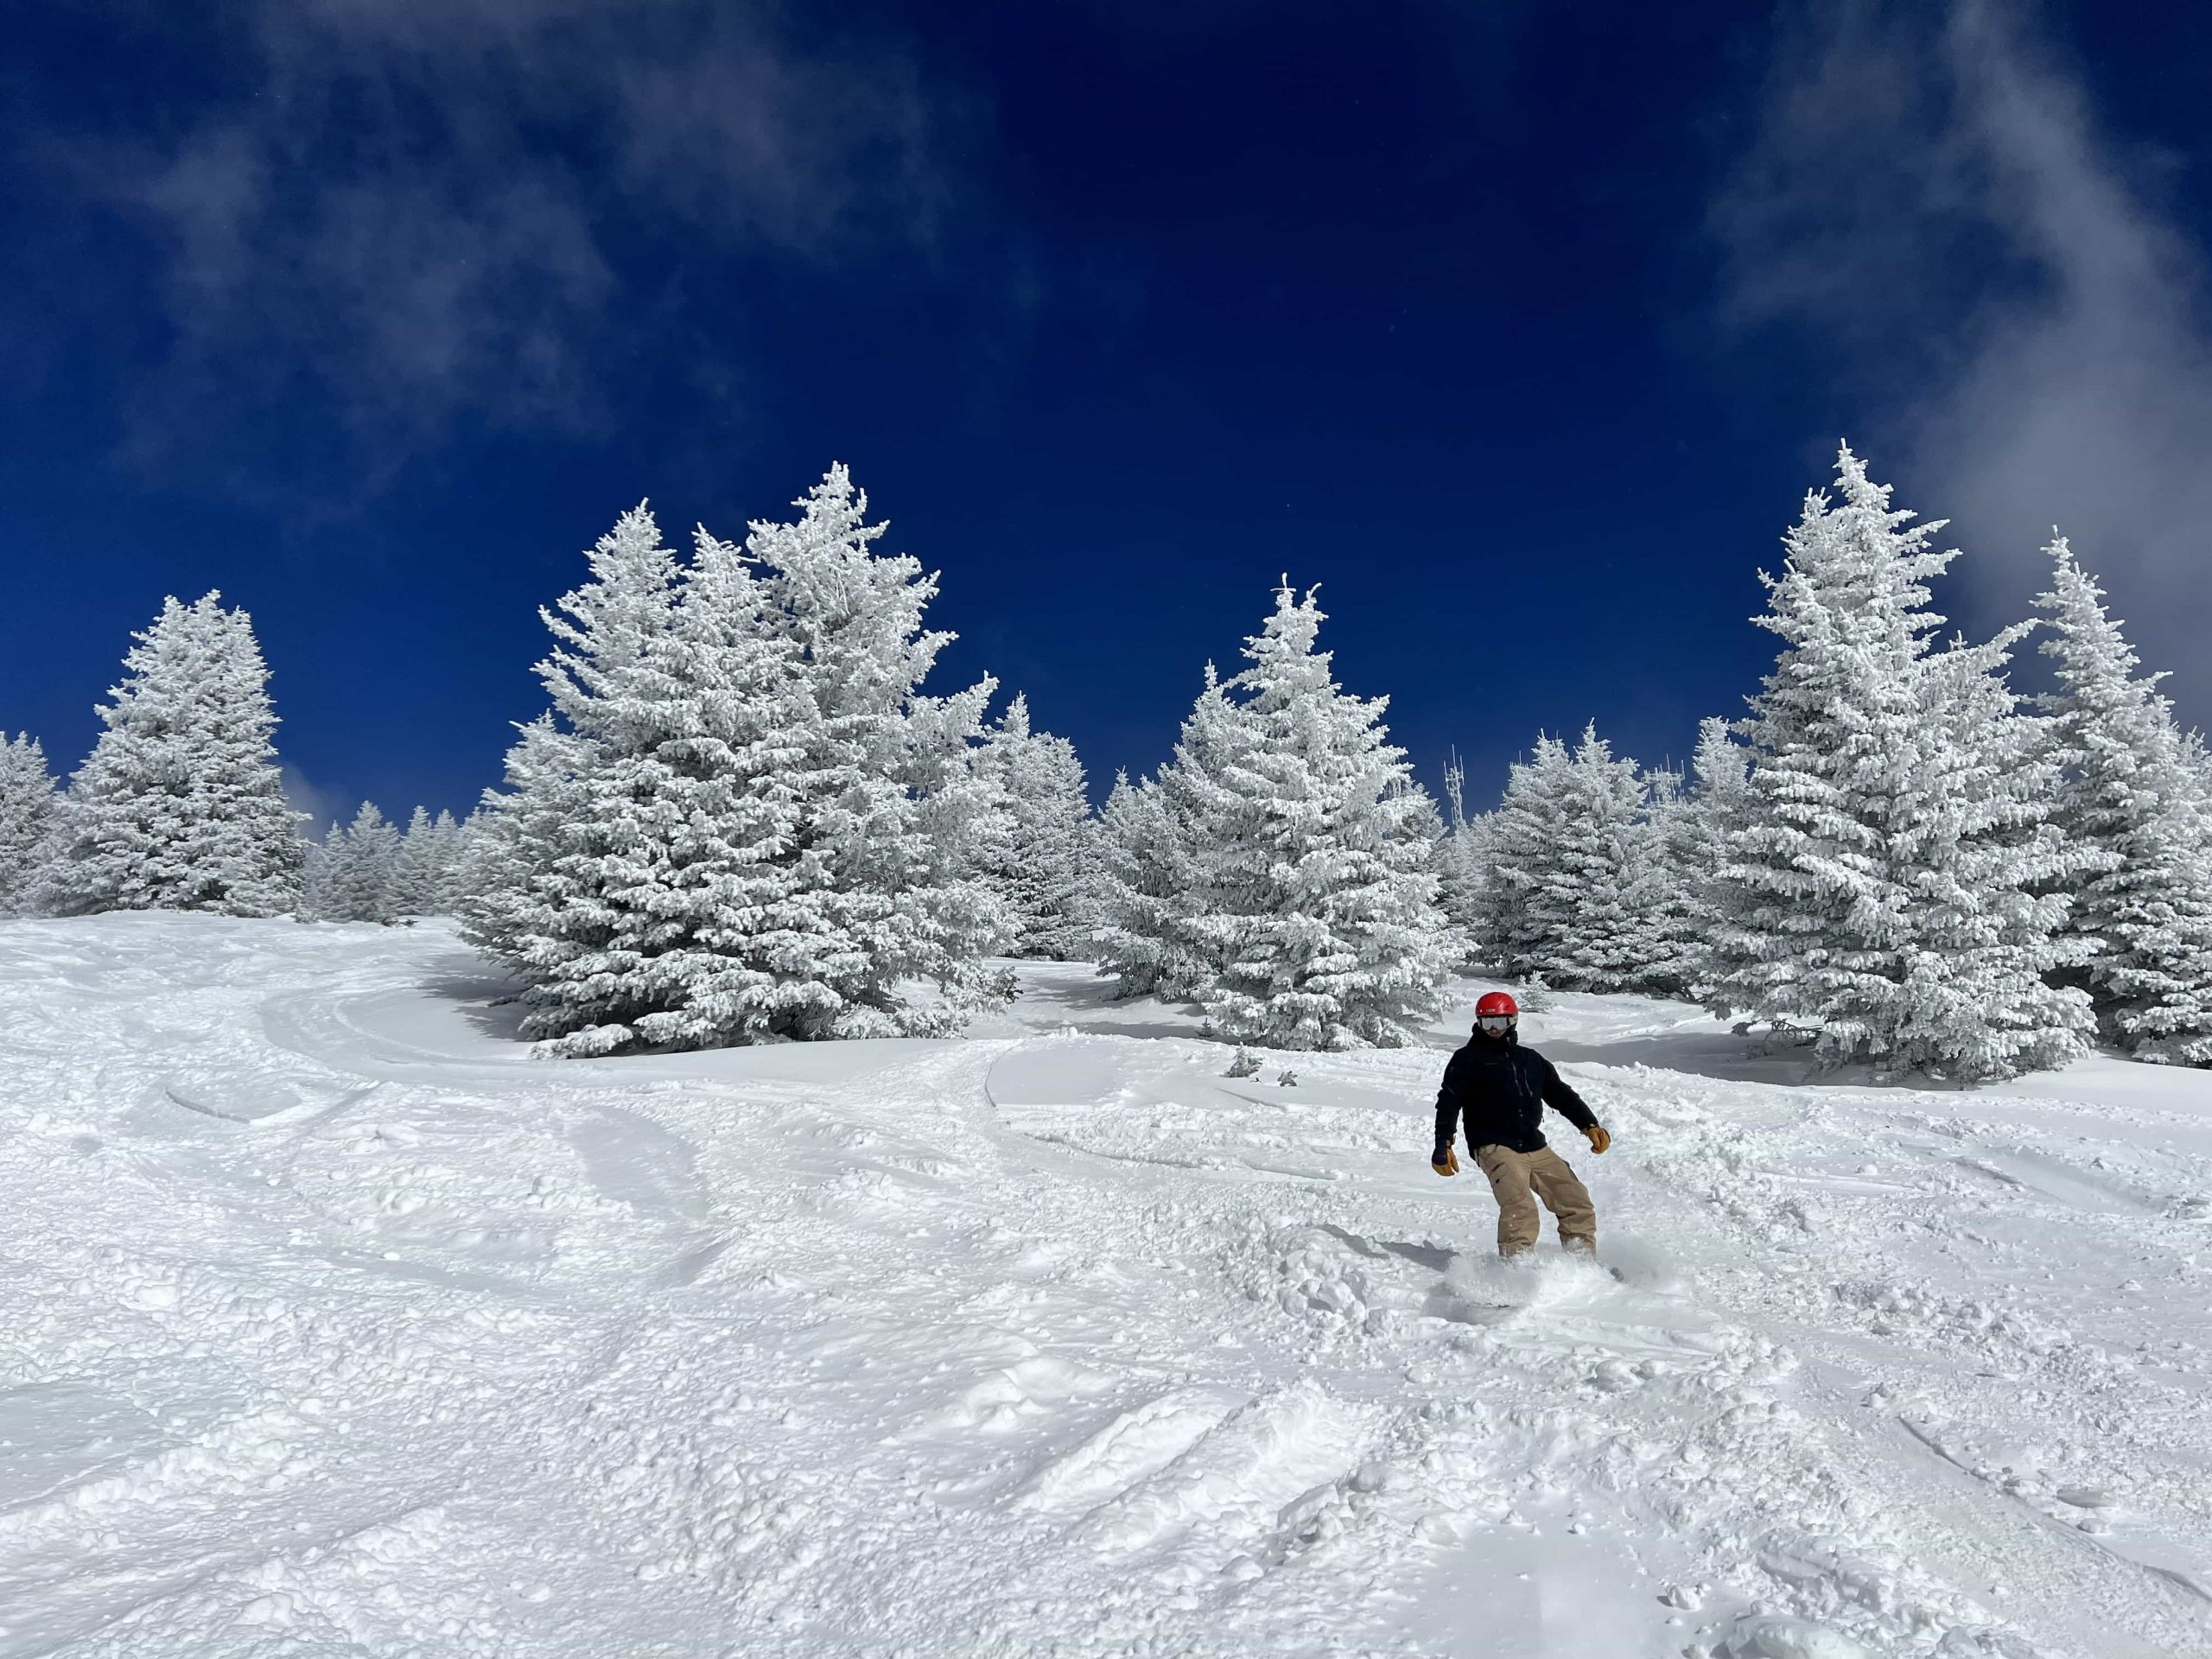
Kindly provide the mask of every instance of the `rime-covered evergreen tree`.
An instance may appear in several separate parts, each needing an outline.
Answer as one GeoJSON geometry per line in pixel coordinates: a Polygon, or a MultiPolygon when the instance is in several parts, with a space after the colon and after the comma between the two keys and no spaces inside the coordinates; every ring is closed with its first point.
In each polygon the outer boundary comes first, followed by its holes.
{"type": "Polygon", "coordinates": [[[836,1000],[804,1034],[854,1036],[937,1033],[957,1028],[974,1010],[1008,995],[1012,988],[982,959],[1009,931],[1003,901],[976,870],[985,860],[978,839],[991,825],[989,785],[975,764],[984,709],[996,685],[990,678],[946,697],[925,695],[921,688],[951,634],[924,626],[938,582],[914,557],[874,551],[887,525],[867,523],[867,499],[839,465],[797,503],[800,516],[792,523],[754,522],[747,555],[764,569],[769,617],[797,652],[810,717],[798,731],[792,785],[808,803],[807,831],[825,876],[823,913],[841,943],[823,979],[836,1000]],[[922,981],[934,988],[931,1001],[914,1001],[899,986],[922,981]]]}
{"type": "Polygon", "coordinates": [[[1685,799],[1688,809],[1681,839],[1681,860],[1693,889],[1701,893],[1716,876],[1724,861],[1730,836],[1743,827],[1748,810],[1751,752],[1732,738],[1730,721],[1710,716],[1700,722],[1698,742],[1693,757],[1691,787],[1685,799]]]}
{"type": "Polygon", "coordinates": [[[2046,699],[2056,755],[2067,764],[2057,817],[2067,835],[2094,854],[2097,868],[2075,887],[2068,931],[2082,945],[2075,976],[2090,992],[2103,1035],[2142,1059],[2190,1065],[2212,1064],[2212,829],[2201,810],[2200,788],[2168,702],[2157,690],[2158,675],[2144,673],[2097,586],[2060,537],[2045,549],[2054,562],[2052,587],[2038,599],[2051,633],[2041,649],[2055,658],[2058,691],[2046,699]]]}
{"type": "Polygon", "coordinates": [[[1116,977],[1121,995],[1180,1001],[1192,995],[1208,976],[1184,931],[1192,897],[1190,851],[1159,782],[1152,778],[1134,783],[1122,772],[1101,811],[1095,843],[1096,852],[1088,884],[1093,954],[1103,974],[1116,977]]]}
{"type": "Polygon", "coordinates": [[[57,789],[38,740],[25,733],[11,737],[0,732],[0,918],[19,914],[26,906],[46,854],[48,840],[54,829],[57,808],[57,789]]]}
{"type": "Polygon", "coordinates": [[[1554,971],[1573,918],[1559,903],[1550,880],[1555,850],[1562,838],[1572,764],[1567,748],[1556,739],[1541,734],[1529,757],[1510,766],[1507,786],[1498,807],[1487,816],[1484,842],[1485,876],[1478,908],[1480,952],[1486,963],[1510,979],[1545,976],[1554,971]]]}
{"type": "Polygon", "coordinates": [[[304,917],[318,919],[329,918],[331,902],[327,880],[342,865],[345,838],[344,824],[334,817],[320,839],[308,842],[304,854],[300,912],[304,917]]]}
{"type": "MultiPolygon", "coordinates": [[[[806,690],[798,647],[781,630],[766,584],[743,550],[702,533],[654,670],[651,706],[627,721],[628,737],[572,780],[581,830],[553,871],[557,888],[587,891],[589,902],[557,907],[537,957],[531,1031],[550,1037],[553,1052],[588,1055],[639,1046],[688,1048],[843,1033],[850,1011],[839,976],[855,972],[855,950],[833,862],[817,830],[835,801],[802,767],[809,735],[820,717],[806,690]]],[[[571,690],[556,692],[580,730],[607,722],[571,690]]]]}
{"type": "Polygon", "coordinates": [[[588,750],[586,742],[559,728],[550,709],[530,722],[516,724],[517,738],[503,760],[503,787],[486,789],[464,829],[454,880],[460,893],[453,912],[461,921],[462,937],[496,959],[516,966],[527,914],[536,906],[537,878],[562,852],[569,790],[588,750]]]}
{"type": "Polygon", "coordinates": [[[1311,591],[1300,598],[1285,584],[1263,631],[1245,644],[1249,666],[1231,683],[1248,739],[1211,780],[1217,793],[1193,845],[1200,905],[1192,925],[1218,965],[1198,1000],[1213,1027],[1226,1039],[1290,1048],[1336,1049],[1408,1042],[1435,1013],[1437,990],[1452,963],[1426,823],[1434,817],[1380,720],[1387,700],[1351,697],[1332,681],[1329,654],[1315,648],[1322,613],[1311,591]]]}
{"type": "Polygon", "coordinates": [[[1638,779],[1644,798],[1640,835],[1634,842],[1630,907],[1642,920],[1645,942],[1633,988],[1655,995],[1690,996],[1701,975],[1702,921],[1697,901],[1697,807],[1692,783],[1678,769],[1662,768],[1642,772],[1638,779]]]}
{"type": "Polygon", "coordinates": [[[1004,834],[993,839],[984,873],[998,892],[1012,923],[1006,950],[1014,956],[1067,960],[1087,954],[1088,935],[1081,913],[1085,887],[1084,858],[1089,815],[1084,770],[1071,742],[1048,733],[1033,731],[1026,697],[1018,694],[989,734],[977,760],[997,797],[993,810],[1004,813],[1004,834]]]}
{"type": "Polygon", "coordinates": [[[1185,720],[1171,760],[1155,776],[1133,786],[1122,779],[1101,816],[1101,868],[1093,885],[1096,953],[1101,973],[1116,978],[1123,995],[1154,995],[1169,1002],[1193,1000],[1214,978],[1219,964],[1214,942],[1199,929],[1198,858],[1225,798],[1217,779],[1253,741],[1249,724],[1230,702],[1213,664],[1207,664],[1200,693],[1185,720]]]}
{"type": "MultiPolygon", "coordinates": [[[[526,728],[510,760],[530,767],[524,788],[493,808],[507,817],[502,831],[516,857],[506,884],[488,894],[469,918],[472,934],[527,978],[525,1033],[568,1039],[620,1022],[620,1014],[637,1011],[617,983],[621,971],[622,890],[652,852],[639,833],[653,806],[644,791],[630,791],[631,767],[661,737],[670,696],[678,569],[647,506],[628,511],[588,555],[589,579],[539,613],[556,644],[537,669],[558,720],[535,733],[526,728]],[[540,744],[560,755],[556,766],[536,766],[540,744]]],[[[582,1039],[583,1052],[605,1052],[624,1040],[620,1035],[596,1050],[582,1039]]]]}
{"type": "Polygon", "coordinates": [[[271,735],[277,721],[266,690],[268,673],[245,612],[225,609],[212,592],[188,607],[171,597],[126,657],[124,677],[99,711],[105,729],[61,801],[52,844],[56,854],[42,872],[32,900],[38,908],[71,914],[118,909],[186,908],[247,916],[279,914],[298,905],[304,852],[297,814],[285,799],[271,735]]]}
{"type": "Polygon", "coordinates": [[[426,807],[416,806],[401,836],[392,872],[389,899],[394,915],[421,916],[447,913],[457,828],[448,814],[432,815],[426,807]]]}
{"type": "Polygon", "coordinates": [[[1770,609],[1760,620],[1783,645],[1742,729],[1752,754],[1742,824],[1727,836],[1707,997],[1715,1010],[1815,1033],[1824,1055],[1975,1080],[2057,1064],[2080,1052],[2089,1019],[2086,997],[2045,982],[2066,954],[2055,939],[2067,907],[2057,890],[2078,863],[2048,817],[2056,776],[2002,674],[2018,629],[1983,645],[1933,651],[1929,636],[1940,624],[1925,585],[1954,556],[1930,548],[1939,524],[1914,525],[1846,448],[1838,460],[1838,500],[1815,491],[1788,537],[1783,574],[1766,578],[1770,609]]]}
{"type": "Polygon", "coordinates": [[[466,892],[462,873],[467,852],[467,836],[464,825],[448,810],[441,810],[431,821],[430,830],[435,856],[425,861],[430,871],[426,913],[448,917],[455,915],[466,892]]]}
{"type": "Polygon", "coordinates": [[[308,886],[308,906],[321,920],[390,923],[400,913],[395,902],[394,880],[402,845],[399,834],[373,803],[364,802],[352,822],[342,829],[334,822],[314,861],[308,886]]]}
{"type": "Polygon", "coordinates": [[[924,632],[920,619],[936,585],[912,558],[876,556],[862,499],[839,467],[803,500],[795,524],[756,523],[743,548],[701,534],[693,562],[679,565],[644,507],[627,516],[591,555],[591,579],[545,615],[557,646],[540,669],[557,720],[528,728],[510,760],[511,789],[489,799],[467,864],[467,931],[527,978],[525,1032],[567,1056],[803,1038],[931,1033],[950,1029],[1002,988],[979,957],[1003,925],[999,899],[974,873],[987,785],[973,760],[989,682],[947,699],[924,696],[919,686],[949,635],[924,632]]]}
{"type": "Polygon", "coordinates": [[[1673,878],[1672,927],[1675,943],[1673,973],[1683,990],[1702,1001],[1711,967],[1710,938],[1723,912],[1719,876],[1726,861],[1729,839],[1745,822],[1750,752],[1732,738],[1730,722],[1717,716],[1701,721],[1688,786],[1671,801],[1654,807],[1673,878]]]}
{"type": "Polygon", "coordinates": [[[1510,768],[1505,798],[1486,827],[1487,880],[1480,917],[1484,957],[1510,977],[1537,977],[1554,988],[1596,991],[1671,990],[1679,988],[1675,885],[1666,847],[1649,812],[1648,785],[1633,760],[1616,758],[1592,724],[1572,751],[1557,740],[1541,735],[1530,759],[1510,768]]]}
{"type": "Polygon", "coordinates": [[[1608,992],[1645,988],[1670,950],[1662,939],[1659,916],[1666,898],[1666,873],[1645,816],[1646,790],[1634,760],[1615,758],[1592,722],[1586,726],[1564,772],[1556,842],[1541,876],[1544,913],[1561,918],[1552,964],[1542,976],[1554,988],[1608,992]]]}

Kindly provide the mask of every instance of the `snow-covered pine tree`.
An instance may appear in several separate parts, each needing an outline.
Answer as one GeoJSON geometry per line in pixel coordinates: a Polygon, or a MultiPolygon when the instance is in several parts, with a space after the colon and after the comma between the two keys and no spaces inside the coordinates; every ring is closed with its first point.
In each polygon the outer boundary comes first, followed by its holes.
{"type": "Polygon", "coordinates": [[[1380,720],[1388,700],[1351,697],[1332,681],[1330,654],[1315,649],[1322,613],[1311,590],[1300,598],[1285,582],[1263,631],[1245,643],[1249,666],[1231,683],[1249,741],[1211,779],[1217,792],[1194,849],[1203,907],[1192,924],[1219,965],[1198,998],[1213,1027],[1225,1039],[1289,1048],[1336,1049],[1411,1042],[1436,1012],[1438,991],[1454,955],[1441,912],[1427,823],[1434,816],[1380,720]]]}
{"type": "Polygon", "coordinates": [[[2183,733],[2182,738],[2182,757],[2184,772],[2189,779],[2200,810],[2212,814],[2212,747],[2209,748],[2203,734],[2200,730],[2191,729],[2183,733]]]}
{"type": "Polygon", "coordinates": [[[266,690],[268,672],[246,613],[224,609],[213,591],[188,607],[171,597],[126,657],[124,677],[99,713],[105,729],[60,803],[54,840],[55,855],[42,872],[32,900],[37,907],[68,915],[118,909],[190,909],[245,916],[276,915],[298,905],[304,847],[297,829],[302,817],[285,800],[271,737],[277,721],[266,690]]]}
{"type": "Polygon", "coordinates": [[[467,931],[528,977],[526,1031],[566,1055],[798,1038],[939,1033],[1003,989],[980,955],[1003,925],[998,899],[973,873],[987,788],[972,762],[991,682],[941,699],[919,688],[948,635],[921,631],[935,583],[912,558],[876,556],[864,501],[837,467],[805,499],[796,524],[756,523],[742,550],[701,532],[694,563],[681,570],[642,506],[594,550],[591,580],[545,616],[559,643],[542,669],[559,721],[527,729],[510,763],[518,787],[492,800],[470,874],[490,889],[468,905],[467,931]]]}
{"type": "Polygon", "coordinates": [[[395,916],[419,916],[435,913],[442,874],[442,862],[445,850],[439,840],[435,822],[426,806],[415,806],[404,830],[400,832],[388,890],[388,904],[395,916]]]}
{"type": "Polygon", "coordinates": [[[1632,760],[1615,758],[1592,722],[1572,751],[1555,739],[1541,735],[1530,759],[1511,767],[1506,797],[1487,826],[1488,876],[1480,921],[1484,957],[1511,977],[1538,977],[1550,987],[1602,992],[1679,989],[1680,923],[1668,848],[1649,814],[1649,784],[1632,760]]]}
{"type": "Polygon", "coordinates": [[[2068,931],[2081,943],[2082,958],[2072,976],[2088,989],[2104,1035],[2140,1059],[2191,1065],[2212,1065],[2212,827],[2201,810],[2201,787],[2168,701],[2157,690],[2159,675],[2145,674],[2098,587],[2059,537],[2045,550],[2054,562],[2052,587],[2037,599],[2051,633],[2040,648],[2056,659],[2058,691],[2043,699],[2057,756],[2066,766],[2057,818],[2066,834],[2094,854],[2097,868],[2075,887],[2068,931]]]}
{"type": "Polygon", "coordinates": [[[1191,899],[1188,853],[1159,782],[1150,778],[1134,783],[1122,772],[1101,810],[1087,889],[1094,957],[1103,975],[1116,978],[1120,995],[1180,1001],[1192,995],[1205,976],[1181,929],[1191,899]]]}
{"type": "Polygon", "coordinates": [[[569,788],[588,752],[587,744],[559,728],[550,709],[531,721],[516,723],[517,738],[503,760],[503,787],[486,789],[463,830],[454,879],[456,895],[453,912],[461,921],[462,937],[497,960],[516,966],[527,912],[535,906],[537,875],[562,851],[569,788]]]}
{"type": "Polygon", "coordinates": [[[995,842],[985,868],[1013,920],[1007,954],[1065,961],[1086,955],[1089,940],[1082,915],[1088,809],[1084,769],[1071,742],[1049,733],[1033,731],[1026,696],[1017,694],[988,735],[978,762],[997,790],[1005,819],[1005,836],[995,842]]]}
{"type": "Polygon", "coordinates": [[[341,834],[334,823],[317,857],[313,885],[317,916],[333,921],[391,923],[399,913],[394,902],[394,880],[401,849],[400,835],[373,803],[365,802],[341,834]]]}
{"type": "Polygon", "coordinates": [[[40,742],[28,733],[11,737],[0,732],[0,918],[22,913],[41,866],[57,814],[57,791],[40,742]]]}
{"type": "Polygon", "coordinates": [[[651,762],[660,742],[687,725],[675,677],[680,656],[674,639],[680,571],[648,506],[640,502],[587,554],[589,579],[539,613],[556,644],[537,669],[554,708],[543,723],[524,728],[509,765],[524,774],[510,796],[486,798],[493,816],[485,861],[493,885],[469,907],[467,932],[526,978],[524,1033],[560,1041],[553,1052],[605,1053],[635,1040],[628,1021],[656,1009],[634,983],[639,957],[635,899],[651,892],[652,868],[666,846],[651,762]]]}
{"type": "Polygon", "coordinates": [[[334,817],[321,838],[308,842],[304,853],[300,912],[304,917],[315,919],[332,919],[333,897],[329,882],[344,865],[345,826],[334,817]]]}
{"type": "Polygon", "coordinates": [[[1557,904],[1548,880],[1555,852],[1561,838],[1572,763],[1567,749],[1559,740],[1541,734],[1529,759],[1510,764],[1506,789],[1498,807],[1487,816],[1483,843],[1486,873],[1478,909],[1478,952],[1485,963],[1509,978],[1520,979],[1548,975],[1564,949],[1573,918],[1557,904]]]}
{"type": "MultiPolygon", "coordinates": [[[[588,1055],[632,1047],[688,1048],[842,1033],[852,1014],[846,987],[867,969],[848,926],[850,906],[817,826],[835,817],[838,795],[804,765],[822,720],[806,686],[798,650],[773,610],[769,588],[743,550],[702,532],[682,586],[661,667],[661,691],[650,715],[632,721],[635,750],[582,771],[575,780],[590,829],[555,870],[574,864],[573,881],[597,883],[593,904],[568,916],[571,938],[550,942],[555,968],[530,993],[538,1007],[529,1029],[552,1038],[550,1052],[588,1055]]],[[[588,724],[599,716],[579,706],[569,718],[588,724]]]]}
{"type": "Polygon", "coordinates": [[[1955,556],[1929,546],[1941,524],[1915,525],[1846,447],[1837,462],[1840,502],[1815,491],[1785,542],[1789,556],[1759,623],[1783,639],[1783,651],[1740,729],[1753,755],[1741,825],[1727,836],[1707,1002],[1718,1012],[1813,1033],[1824,1056],[1974,1080],[2057,1064],[2080,1052],[2089,1020],[2086,996],[2044,982],[2064,953],[2054,940],[2067,906],[2053,891],[2074,863],[2048,816],[2055,775],[2032,752],[2039,735],[2001,677],[2017,629],[1984,645],[1932,652],[1929,636],[1940,624],[1925,584],[1955,556]]]}
{"type": "Polygon", "coordinates": [[[467,836],[463,826],[449,810],[442,810],[431,819],[430,836],[435,855],[426,861],[430,873],[430,883],[427,894],[428,915],[454,916],[464,892],[461,878],[462,861],[467,853],[467,836]]]}
{"type": "Polygon", "coordinates": [[[1215,944],[1198,924],[1205,902],[1198,885],[1198,856],[1216,833],[1212,820],[1227,801],[1217,779],[1254,741],[1250,724],[1230,702],[1214,664],[1207,664],[1201,690],[1182,725],[1171,760],[1153,777],[1132,787],[1124,778],[1101,817],[1101,866],[1095,883],[1094,936],[1100,973],[1116,978],[1122,995],[1153,995],[1167,1001],[1192,1001],[1213,981],[1219,967],[1215,944]]]}
{"type": "Polygon", "coordinates": [[[1694,888],[1700,890],[1715,877],[1723,862],[1729,837],[1743,825],[1748,808],[1751,752],[1734,740],[1730,721],[1714,715],[1700,721],[1697,746],[1692,760],[1692,785],[1686,798],[1689,810],[1681,839],[1682,863],[1694,888]]]}
{"type": "Polygon", "coordinates": [[[1710,964],[1709,938],[1721,913],[1722,895],[1716,885],[1730,836],[1744,825],[1751,753],[1731,737],[1731,723],[1719,716],[1702,720],[1687,787],[1668,801],[1655,800],[1654,815],[1666,853],[1672,886],[1670,916],[1675,950],[1672,975],[1685,993],[1702,1001],[1710,964]]]}
{"type": "Polygon", "coordinates": [[[812,717],[798,732],[791,785],[806,803],[808,834],[823,871],[822,916],[841,943],[819,967],[837,1005],[800,1034],[817,1036],[927,1035],[956,1029],[976,1010],[1011,995],[1011,984],[982,958],[1009,931],[1001,897],[976,871],[987,857],[980,840],[994,825],[992,790],[974,763],[993,678],[941,698],[920,690],[951,633],[924,628],[938,580],[912,556],[874,552],[888,525],[867,523],[867,499],[838,464],[799,501],[796,522],[753,524],[747,554],[763,569],[769,616],[796,650],[812,717]],[[932,986],[929,1002],[914,1001],[899,987],[908,981],[932,986]]]}
{"type": "Polygon", "coordinates": [[[1606,992],[1645,988],[1656,969],[1671,953],[1660,937],[1658,910],[1664,901],[1664,874],[1645,818],[1645,787],[1634,760],[1615,758],[1592,721],[1587,724],[1564,772],[1555,840],[1540,876],[1539,913],[1560,918],[1551,963],[1539,970],[1553,988],[1606,992]]]}
{"type": "Polygon", "coordinates": [[[1632,880],[1630,908],[1645,920],[1649,945],[1636,988],[1656,995],[1688,996],[1700,976],[1702,923],[1695,891],[1698,878],[1696,804],[1690,781],[1677,769],[1664,767],[1643,772],[1640,780],[1645,800],[1643,834],[1635,844],[1637,858],[1632,880]]]}

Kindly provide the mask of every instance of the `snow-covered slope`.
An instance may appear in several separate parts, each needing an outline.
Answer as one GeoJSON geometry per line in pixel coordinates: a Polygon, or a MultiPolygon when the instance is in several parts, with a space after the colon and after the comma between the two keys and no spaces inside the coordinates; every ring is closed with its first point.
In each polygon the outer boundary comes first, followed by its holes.
{"type": "Polygon", "coordinates": [[[1027,995],[965,1041],[825,1045],[582,1064],[525,1059],[480,966],[446,933],[135,915],[0,928],[0,1653],[147,1656],[1297,1655],[1842,1656],[2211,1654],[2212,1077],[2099,1061],[1999,1095],[1814,1082],[1673,1005],[1573,996],[1528,1023],[1615,1130],[1608,1157],[1567,1148],[1599,1198],[1610,1273],[1554,1257],[1533,1274],[1494,1264],[1487,1191],[1427,1170],[1436,1052],[1279,1057],[1242,1081],[1174,1010],[1108,1004],[1081,968],[1026,969],[1027,995]]]}

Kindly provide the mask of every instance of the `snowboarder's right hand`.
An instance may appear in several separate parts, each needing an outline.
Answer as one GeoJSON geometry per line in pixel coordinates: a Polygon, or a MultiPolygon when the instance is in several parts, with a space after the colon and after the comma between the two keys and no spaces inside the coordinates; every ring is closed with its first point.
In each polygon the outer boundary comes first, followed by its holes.
{"type": "Polygon", "coordinates": [[[1589,1141],[1593,1153],[1601,1154],[1606,1151],[1610,1145],[1610,1134],[1600,1125],[1593,1124],[1582,1131],[1589,1141]]]}
{"type": "Polygon", "coordinates": [[[1437,1174],[1442,1177],[1455,1176],[1459,1172],[1459,1166],[1454,1148],[1447,1146],[1438,1149],[1432,1158],[1432,1167],[1437,1174]]]}

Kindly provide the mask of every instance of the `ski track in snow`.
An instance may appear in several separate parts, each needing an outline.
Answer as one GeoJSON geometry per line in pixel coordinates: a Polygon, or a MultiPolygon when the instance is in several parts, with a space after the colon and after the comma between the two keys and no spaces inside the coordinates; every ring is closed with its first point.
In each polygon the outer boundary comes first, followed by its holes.
{"type": "Polygon", "coordinates": [[[495,981],[445,931],[118,916],[0,925],[0,1656],[308,1656],[1383,1655],[1733,1659],[2199,1659],[2212,1652],[2212,1077],[2099,1061],[1999,1091],[1935,1093],[1805,1075],[1674,1004],[1567,996],[1528,1023],[1615,1131],[1605,1159],[1567,1147],[1599,1198],[1608,1271],[1552,1255],[1534,1270],[1497,1264],[1483,1184],[1426,1170],[1436,1052],[1278,1056],[1241,1081],[1173,1009],[1110,1003],[1081,966],[1027,965],[1024,999],[960,1041],[823,1045],[575,1064],[525,1058],[495,981]]]}

